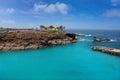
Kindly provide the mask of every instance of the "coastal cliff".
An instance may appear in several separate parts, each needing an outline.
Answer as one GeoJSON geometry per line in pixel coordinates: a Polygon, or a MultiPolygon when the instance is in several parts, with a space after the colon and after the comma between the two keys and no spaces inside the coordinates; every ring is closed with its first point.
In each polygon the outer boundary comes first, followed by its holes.
{"type": "Polygon", "coordinates": [[[73,35],[71,36],[70,36],[71,34],[65,32],[63,31],[48,31],[32,30],[26,30],[22,29],[24,30],[16,29],[7,29],[5,30],[0,30],[0,51],[4,51],[17,50],[21,50],[34,49],[46,47],[58,45],[62,45],[76,42],[75,36],[73,36],[74,35],[76,34],[72,34],[73,35]]]}

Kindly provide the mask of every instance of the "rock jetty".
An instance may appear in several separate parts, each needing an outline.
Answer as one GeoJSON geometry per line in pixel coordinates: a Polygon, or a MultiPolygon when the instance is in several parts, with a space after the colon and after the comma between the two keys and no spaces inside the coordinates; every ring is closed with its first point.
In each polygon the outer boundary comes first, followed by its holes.
{"type": "Polygon", "coordinates": [[[73,43],[77,41],[75,38],[75,34],[70,34],[63,31],[42,31],[38,30],[26,29],[6,29],[4,30],[0,30],[0,51],[6,51],[17,50],[21,50],[34,49],[46,47],[58,45],[61,45],[73,43]]]}
{"type": "Polygon", "coordinates": [[[98,51],[110,54],[120,56],[120,49],[110,48],[111,47],[98,46],[94,46],[91,48],[95,51],[98,51]]]}

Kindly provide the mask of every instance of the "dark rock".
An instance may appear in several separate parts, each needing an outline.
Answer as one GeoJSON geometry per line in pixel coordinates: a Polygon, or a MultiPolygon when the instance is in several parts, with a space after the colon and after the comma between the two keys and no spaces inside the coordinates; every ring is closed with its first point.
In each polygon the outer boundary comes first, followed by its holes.
{"type": "Polygon", "coordinates": [[[72,33],[66,33],[66,37],[67,36],[73,39],[74,41],[76,38],[76,34],[72,33]]]}
{"type": "Polygon", "coordinates": [[[101,38],[93,37],[93,41],[96,42],[109,42],[111,40],[106,38],[101,38]]]}

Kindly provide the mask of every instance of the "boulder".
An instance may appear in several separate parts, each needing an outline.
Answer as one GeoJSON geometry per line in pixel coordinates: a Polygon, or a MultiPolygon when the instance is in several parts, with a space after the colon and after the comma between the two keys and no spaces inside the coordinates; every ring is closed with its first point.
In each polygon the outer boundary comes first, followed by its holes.
{"type": "Polygon", "coordinates": [[[11,50],[24,50],[25,49],[24,46],[15,46],[17,47],[12,47],[11,50]]]}
{"type": "Polygon", "coordinates": [[[25,49],[35,49],[39,48],[39,46],[35,44],[34,45],[30,45],[25,47],[25,49]]]}
{"type": "Polygon", "coordinates": [[[62,44],[62,40],[60,39],[58,39],[57,42],[57,44],[62,44]]]}
{"type": "Polygon", "coordinates": [[[7,46],[6,46],[2,48],[3,51],[7,51],[11,50],[11,47],[7,46]]]}
{"type": "Polygon", "coordinates": [[[53,45],[57,45],[57,40],[52,40],[51,44],[53,45]]]}
{"type": "Polygon", "coordinates": [[[0,50],[4,49],[3,48],[3,46],[0,46],[0,50]]]}

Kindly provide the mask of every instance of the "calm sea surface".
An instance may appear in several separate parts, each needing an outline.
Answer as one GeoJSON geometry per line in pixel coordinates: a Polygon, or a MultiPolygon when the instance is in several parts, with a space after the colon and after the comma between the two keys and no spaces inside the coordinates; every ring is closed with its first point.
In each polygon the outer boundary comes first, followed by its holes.
{"type": "Polygon", "coordinates": [[[79,41],[77,43],[60,46],[53,47],[40,49],[34,50],[16,51],[0,52],[0,80],[120,80],[120,57],[115,56],[106,54],[100,52],[96,52],[91,50],[90,47],[96,45],[102,45],[120,49],[120,31],[112,31],[92,30],[69,30],[67,31],[72,32],[86,34],[91,34],[91,36],[85,37],[82,38],[82,41],[77,40],[79,41]],[[112,41],[110,42],[95,43],[93,42],[92,41],[92,36],[98,36],[99,37],[103,37],[112,39],[112,41]]]}

